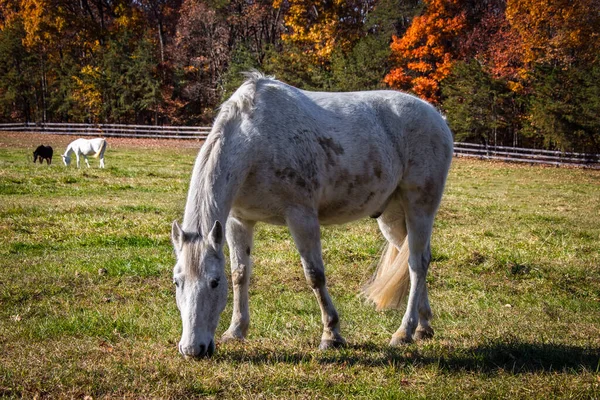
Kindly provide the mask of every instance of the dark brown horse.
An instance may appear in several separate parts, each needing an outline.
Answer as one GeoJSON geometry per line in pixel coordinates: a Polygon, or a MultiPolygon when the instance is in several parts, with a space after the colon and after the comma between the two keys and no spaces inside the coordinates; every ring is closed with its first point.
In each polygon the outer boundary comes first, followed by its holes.
{"type": "Polygon", "coordinates": [[[49,146],[39,145],[33,153],[33,160],[34,164],[38,159],[41,165],[45,159],[46,160],[48,165],[50,165],[52,161],[53,151],[52,147],[50,146],[49,146]]]}

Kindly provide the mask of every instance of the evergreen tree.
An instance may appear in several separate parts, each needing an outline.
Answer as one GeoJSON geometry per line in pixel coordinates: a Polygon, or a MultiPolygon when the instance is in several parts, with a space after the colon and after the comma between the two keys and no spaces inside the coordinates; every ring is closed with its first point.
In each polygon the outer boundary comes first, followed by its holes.
{"type": "Polygon", "coordinates": [[[509,145],[514,143],[514,136],[519,128],[515,124],[518,120],[518,113],[517,100],[513,92],[506,86],[506,82],[492,78],[488,72],[476,61],[468,62],[457,62],[448,78],[443,81],[442,90],[444,100],[442,106],[448,121],[457,141],[467,141],[493,145],[509,145]]]}
{"type": "Polygon", "coordinates": [[[35,73],[38,62],[35,54],[31,54],[22,44],[25,33],[21,19],[16,21],[12,24],[3,28],[0,32],[0,117],[2,121],[12,122],[17,121],[35,121],[35,116],[37,95],[35,73]]]}
{"type": "Polygon", "coordinates": [[[540,142],[544,147],[568,151],[600,152],[600,62],[563,69],[550,66],[538,66],[534,75],[533,89],[530,95],[527,123],[524,132],[540,142]]]}
{"type": "Polygon", "coordinates": [[[389,43],[390,37],[372,34],[360,39],[355,45],[349,53],[345,54],[341,51],[336,51],[333,55],[331,65],[331,85],[334,91],[356,91],[383,88],[383,78],[389,69],[389,60],[390,52],[389,43]]]}
{"type": "Polygon", "coordinates": [[[243,73],[255,69],[261,69],[256,59],[246,45],[240,43],[235,49],[232,54],[227,71],[223,74],[222,81],[222,94],[221,101],[223,101],[230,97],[245,80],[243,73]]]}

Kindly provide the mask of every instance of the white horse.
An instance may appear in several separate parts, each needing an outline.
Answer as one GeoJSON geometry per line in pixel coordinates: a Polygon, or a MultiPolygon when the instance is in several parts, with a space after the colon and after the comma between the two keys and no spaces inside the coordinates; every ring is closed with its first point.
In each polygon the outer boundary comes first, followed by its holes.
{"type": "Polygon", "coordinates": [[[453,152],[453,137],[441,115],[429,104],[415,97],[395,91],[332,93],[303,91],[254,72],[221,108],[210,134],[201,149],[194,165],[182,226],[173,221],[172,240],[177,258],[174,273],[177,305],[182,319],[182,335],[178,349],[185,357],[200,357],[214,353],[214,334],[228,295],[223,248],[226,237],[230,252],[233,293],[233,316],[222,340],[245,338],[249,325],[248,288],[251,272],[251,254],[254,226],[257,221],[288,226],[300,254],[305,276],[315,294],[321,309],[323,329],[320,349],[344,345],[345,341],[340,332],[338,315],[327,290],[320,241],[320,224],[340,224],[368,216],[376,218],[388,245],[373,279],[363,292],[379,308],[398,308],[409,287],[407,309],[400,327],[392,336],[391,346],[433,336],[430,320],[432,316],[426,286],[426,275],[431,257],[430,240],[434,218],[440,203],[453,152]]]}
{"type": "Polygon", "coordinates": [[[80,155],[83,157],[88,168],[90,167],[87,156],[91,155],[96,158],[100,157],[100,168],[104,168],[104,155],[107,145],[107,141],[103,138],[99,138],[89,139],[79,138],[70,143],[67,147],[64,154],[61,156],[65,165],[69,167],[71,160],[71,152],[75,154],[77,167],[78,169],[80,166],[80,155]]]}

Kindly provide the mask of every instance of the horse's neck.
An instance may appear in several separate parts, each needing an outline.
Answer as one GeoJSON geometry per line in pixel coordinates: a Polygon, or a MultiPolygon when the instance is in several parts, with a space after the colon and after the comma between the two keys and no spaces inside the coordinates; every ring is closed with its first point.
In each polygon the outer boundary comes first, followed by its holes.
{"type": "Polygon", "coordinates": [[[230,157],[229,151],[235,146],[231,144],[224,145],[225,138],[221,137],[206,142],[195,162],[183,220],[183,231],[198,232],[204,235],[208,234],[217,220],[224,226],[232,206],[235,194],[240,185],[243,178],[242,174],[246,169],[244,165],[245,157],[230,157]]]}
{"type": "Polygon", "coordinates": [[[72,145],[70,144],[69,144],[65,151],[64,156],[68,156],[72,151],[75,155],[76,153],[76,152],[72,145]]]}

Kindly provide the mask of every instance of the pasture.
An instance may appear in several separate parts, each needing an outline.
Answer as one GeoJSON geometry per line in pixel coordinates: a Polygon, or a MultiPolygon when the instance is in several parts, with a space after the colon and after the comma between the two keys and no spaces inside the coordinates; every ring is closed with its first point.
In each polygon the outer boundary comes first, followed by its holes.
{"type": "MultiPolygon", "coordinates": [[[[329,289],[340,314],[341,329],[350,346],[339,350],[317,351],[322,328],[318,305],[303,273],[297,253],[286,228],[258,225],[255,238],[254,269],[250,290],[251,326],[247,342],[218,344],[214,358],[187,362],[176,352],[182,323],[175,302],[171,274],[175,259],[170,241],[171,222],[182,217],[190,175],[199,144],[194,142],[124,140],[108,139],[104,170],[98,169],[98,160],[90,159],[91,169],[65,168],[59,157],[71,137],[0,133],[0,397],[53,398],[179,398],[183,397],[248,398],[600,398],[600,171],[515,165],[455,159],[435,225],[432,244],[433,258],[428,277],[435,338],[396,349],[386,345],[401,321],[401,311],[377,312],[356,295],[372,272],[383,242],[374,220],[321,229],[329,289]],[[52,144],[56,156],[51,166],[32,163],[32,152],[40,143],[52,144]]],[[[231,314],[231,296],[216,335],[226,330],[231,314]]]]}

